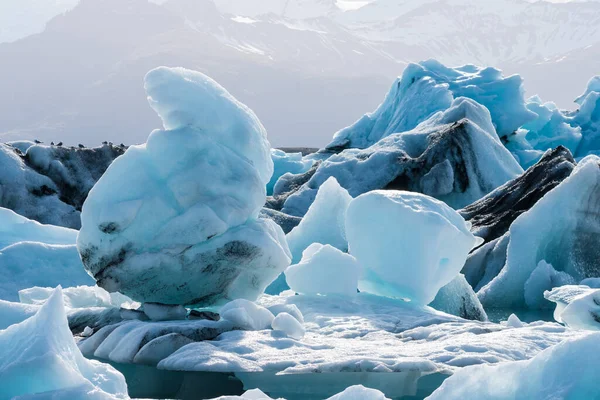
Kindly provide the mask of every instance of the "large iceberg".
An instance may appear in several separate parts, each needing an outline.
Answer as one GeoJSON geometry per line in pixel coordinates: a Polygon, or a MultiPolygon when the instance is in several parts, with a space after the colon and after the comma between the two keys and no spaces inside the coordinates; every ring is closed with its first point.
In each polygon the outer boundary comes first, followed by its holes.
{"type": "Polygon", "coordinates": [[[52,286],[62,285],[66,287],[91,284],[95,281],[85,272],[75,245],[77,231],[70,229],[49,225],[44,225],[21,216],[8,209],[0,208],[0,299],[15,301],[18,297],[19,290],[35,286],[52,286]]]}
{"type": "MultiPolygon", "coordinates": [[[[509,228],[510,240],[508,244],[506,264],[498,275],[477,293],[484,307],[511,307],[516,308],[528,306],[534,308],[541,303],[527,304],[525,293],[526,284],[542,260],[551,265],[556,272],[561,272],[569,275],[577,282],[583,279],[600,276],[600,271],[597,261],[600,256],[600,250],[597,245],[597,233],[600,229],[600,216],[597,205],[600,200],[600,157],[589,156],[580,162],[570,176],[543,197],[528,211],[519,216],[509,228]]],[[[544,290],[549,290],[553,286],[537,285],[540,297],[544,290]]],[[[563,273],[558,280],[564,284],[566,280],[563,273]]],[[[549,285],[553,284],[552,279],[548,279],[549,285]]]]}
{"type": "Polygon", "coordinates": [[[111,292],[118,291],[138,301],[171,304],[216,305],[238,298],[256,299],[290,262],[290,254],[281,228],[271,220],[257,217],[265,201],[266,185],[273,173],[273,164],[265,130],[254,113],[211,79],[200,73],[180,68],[159,67],[146,75],[145,86],[150,104],[163,120],[164,129],[151,132],[146,144],[130,147],[125,154],[114,162],[90,192],[82,210],[82,226],[77,243],[84,265],[102,287],[111,292]]]}
{"type": "Polygon", "coordinates": [[[439,289],[452,281],[460,271],[470,250],[482,241],[469,231],[469,225],[459,214],[444,203],[422,194],[398,191],[372,191],[358,197],[351,202],[347,212],[346,227],[350,252],[361,264],[362,272],[359,282],[359,290],[385,296],[408,299],[418,304],[427,304],[433,301],[439,289]]]}
{"type": "Polygon", "coordinates": [[[454,99],[461,97],[469,97],[489,109],[495,129],[500,137],[511,134],[525,123],[535,118],[535,114],[525,107],[523,93],[522,78],[517,75],[503,78],[501,70],[489,67],[484,69],[470,64],[456,68],[449,68],[434,60],[429,60],[416,64],[409,64],[405,69],[402,76],[395,81],[383,102],[375,111],[364,116],[352,125],[336,133],[333,140],[326,148],[332,149],[361,148],[369,147],[381,139],[392,134],[411,130],[437,112],[442,111],[450,107],[454,99]]]}
{"type": "Polygon", "coordinates": [[[347,149],[324,160],[310,179],[284,201],[282,211],[288,214],[301,216],[305,214],[321,185],[332,176],[354,197],[369,191],[379,189],[400,189],[424,193],[439,199],[456,208],[461,208],[479,199],[501,185],[523,173],[522,169],[514,158],[501,142],[493,127],[489,111],[481,105],[470,99],[462,97],[454,100],[448,109],[436,113],[411,131],[389,135],[366,149],[347,149]]]}
{"type": "Polygon", "coordinates": [[[596,351],[600,351],[600,333],[594,333],[580,338],[568,340],[541,352],[530,360],[492,365],[479,365],[465,368],[444,381],[441,386],[426,400],[457,400],[468,399],[491,400],[536,399],[596,399],[600,397],[600,387],[597,382],[600,377],[600,368],[596,351]]]}
{"type": "Polygon", "coordinates": [[[77,347],[68,326],[60,288],[58,287],[36,314],[23,322],[11,326],[0,332],[0,398],[10,398],[27,395],[36,395],[40,398],[101,399],[128,399],[126,382],[123,376],[109,365],[92,360],[85,359],[77,347]]]}

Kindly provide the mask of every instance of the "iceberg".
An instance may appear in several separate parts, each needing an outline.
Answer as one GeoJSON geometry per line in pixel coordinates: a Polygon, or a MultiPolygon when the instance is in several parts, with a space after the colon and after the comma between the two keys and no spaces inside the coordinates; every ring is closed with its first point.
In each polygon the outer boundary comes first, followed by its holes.
{"type": "Polygon", "coordinates": [[[348,246],[345,233],[345,216],[348,205],[352,198],[344,188],[342,188],[334,177],[331,177],[321,185],[313,202],[297,227],[287,234],[286,237],[291,254],[293,263],[298,263],[302,257],[303,251],[308,248],[311,244],[316,243],[330,245],[342,251],[347,251],[348,246]]]}
{"type": "Polygon", "coordinates": [[[285,275],[286,281],[289,286],[294,292],[306,294],[335,294],[351,296],[357,294],[358,280],[360,269],[359,265],[354,257],[339,250],[329,245],[323,245],[319,243],[313,243],[304,252],[300,263],[292,265],[285,270],[285,275]]]}
{"type": "MultiPolygon", "coordinates": [[[[600,219],[596,205],[600,199],[600,157],[589,156],[580,162],[570,175],[542,198],[530,209],[515,219],[509,230],[510,236],[506,256],[506,263],[499,274],[477,293],[484,307],[523,308],[527,306],[525,295],[525,286],[541,260],[551,265],[555,271],[561,273],[557,282],[566,282],[566,273],[577,283],[583,279],[600,276],[597,260],[599,256],[596,237],[600,227],[600,219]]],[[[529,287],[528,298],[534,295],[529,287]]],[[[540,289],[552,289],[543,284],[540,289]]]]}
{"type": "Polygon", "coordinates": [[[530,360],[492,365],[477,365],[462,369],[446,380],[442,384],[427,400],[456,400],[470,398],[481,400],[544,399],[592,399],[600,397],[600,388],[597,383],[600,373],[596,351],[600,349],[600,332],[568,340],[537,354],[530,360]]]}
{"type": "Polygon", "coordinates": [[[445,312],[466,319],[484,321],[488,320],[487,315],[476,294],[465,278],[463,274],[458,274],[452,281],[441,288],[436,295],[435,299],[428,305],[437,310],[445,312]]]}
{"type": "Polygon", "coordinates": [[[600,289],[593,289],[583,285],[567,285],[544,292],[544,297],[557,304],[554,314],[554,318],[558,321],[574,329],[583,330],[600,330],[600,289]]]}
{"type": "Polygon", "coordinates": [[[534,119],[537,115],[525,108],[524,93],[521,76],[515,75],[503,78],[501,71],[492,67],[484,68],[470,65],[454,68],[449,68],[434,60],[429,60],[416,64],[410,63],[405,69],[402,76],[395,81],[383,102],[375,111],[364,116],[352,125],[336,133],[333,140],[326,148],[333,150],[340,150],[350,148],[366,148],[392,134],[409,131],[436,113],[450,107],[454,99],[461,97],[467,97],[486,107],[490,112],[493,125],[488,125],[501,137],[511,134],[524,124],[534,119]]]}
{"type": "Polygon", "coordinates": [[[180,68],[160,67],[149,72],[144,79],[150,105],[163,120],[164,129],[151,132],[146,144],[130,147],[124,155],[115,160],[89,193],[82,210],[82,226],[77,239],[77,246],[84,265],[100,286],[110,292],[118,291],[139,302],[205,306],[221,305],[237,298],[255,300],[264,290],[289,264],[291,259],[283,231],[273,220],[258,217],[265,200],[266,186],[273,173],[273,164],[265,130],[255,114],[214,81],[200,73],[180,68]]]}
{"type": "Polygon", "coordinates": [[[93,399],[128,399],[125,378],[111,366],[92,360],[85,359],[77,347],[68,327],[60,286],[54,292],[43,306],[31,317],[0,332],[0,398],[9,398],[28,395],[37,395],[32,398],[66,398],[85,399],[87,394],[93,394],[93,399]]]}
{"type": "Polygon", "coordinates": [[[16,301],[20,290],[35,286],[52,287],[62,285],[66,287],[93,284],[94,280],[85,271],[75,245],[77,231],[61,227],[49,225],[44,225],[26,218],[8,209],[0,208],[0,299],[16,301]]]}
{"type": "Polygon", "coordinates": [[[474,202],[498,187],[522,174],[523,170],[508,150],[504,147],[493,128],[489,111],[484,107],[470,99],[462,97],[454,100],[448,109],[436,113],[411,131],[389,135],[366,149],[347,149],[321,162],[313,176],[284,201],[282,212],[292,215],[303,216],[314,199],[319,187],[331,177],[335,177],[341,186],[347,190],[352,197],[377,189],[399,189],[423,193],[435,197],[458,209],[474,202]]]}
{"type": "Polygon", "coordinates": [[[313,163],[313,160],[303,159],[302,153],[290,153],[277,149],[271,149],[271,155],[274,166],[274,171],[270,180],[267,184],[267,195],[272,195],[274,187],[280,177],[287,173],[292,174],[301,174],[307,172],[311,167],[313,163]]]}
{"type": "Polygon", "coordinates": [[[409,299],[418,304],[427,304],[433,301],[439,289],[452,281],[460,271],[471,249],[483,241],[469,231],[470,225],[455,211],[443,202],[419,193],[396,191],[373,191],[362,195],[351,201],[347,211],[346,228],[350,252],[360,263],[362,270],[359,280],[359,290],[384,296],[409,299]]]}

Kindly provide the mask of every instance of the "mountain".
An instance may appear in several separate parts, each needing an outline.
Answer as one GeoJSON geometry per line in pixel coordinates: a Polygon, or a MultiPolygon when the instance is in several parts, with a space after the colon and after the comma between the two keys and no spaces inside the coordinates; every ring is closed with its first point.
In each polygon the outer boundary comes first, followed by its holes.
{"type": "Polygon", "coordinates": [[[508,0],[485,2],[470,0],[377,0],[370,3],[332,0],[168,0],[156,5],[145,0],[81,0],[75,8],[50,20],[44,31],[10,43],[0,44],[0,87],[3,93],[0,103],[0,141],[26,138],[96,146],[104,140],[129,144],[142,142],[150,131],[161,124],[146,103],[142,83],[145,72],[159,65],[188,67],[209,74],[255,111],[266,126],[273,146],[324,146],[335,131],[354,122],[366,110],[374,109],[407,63],[433,57],[449,65],[472,63],[498,66],[508,73],[521,72],[529,95],[539,93],[544,100],[555,100],[561,107],[569,107],[591,76],[600,73],[598,53],[600,44],[600,2],[558,4],[540,1],[508,0]]]}

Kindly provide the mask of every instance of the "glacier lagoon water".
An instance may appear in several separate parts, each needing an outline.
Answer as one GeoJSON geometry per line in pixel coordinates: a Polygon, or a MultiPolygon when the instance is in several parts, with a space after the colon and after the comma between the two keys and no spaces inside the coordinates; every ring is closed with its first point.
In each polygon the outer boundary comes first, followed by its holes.
{"type": "Polygon", "coordinates": [[[126,377],[130,398],[161,399],[181,399],[185,400],[208,399],[229,395],[240,395],[248,390],[257,388],[274,398],[283,398],[287,400],[321,400],[334,395],[353,385],[359,384],[383,391],[391,400],[421,400],[432,394],[449,375],[438,373],[422,376],[416,371],[389,373],[363,372],[350,372],[278,375],[269,372],[231,373],[187,371],[164,371],[151,366],[108,362],[126,377]]]}

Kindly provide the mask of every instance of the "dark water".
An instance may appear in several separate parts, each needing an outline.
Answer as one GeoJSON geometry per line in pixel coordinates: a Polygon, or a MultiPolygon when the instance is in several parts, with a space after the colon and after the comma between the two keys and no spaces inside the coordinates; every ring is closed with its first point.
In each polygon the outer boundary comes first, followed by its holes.
{"type": "Polygon", "coordinates": [[[553,310],[530,310],[526,309],[520,310],[494,309],[486,309],[487,314],[490,322],[494,322],[497,323],[502,321],[506,321],[510,315],[514,313],[522,322],[530,323],[536,321],[546,321],[555,322],[553,315],[553,310]]]}

